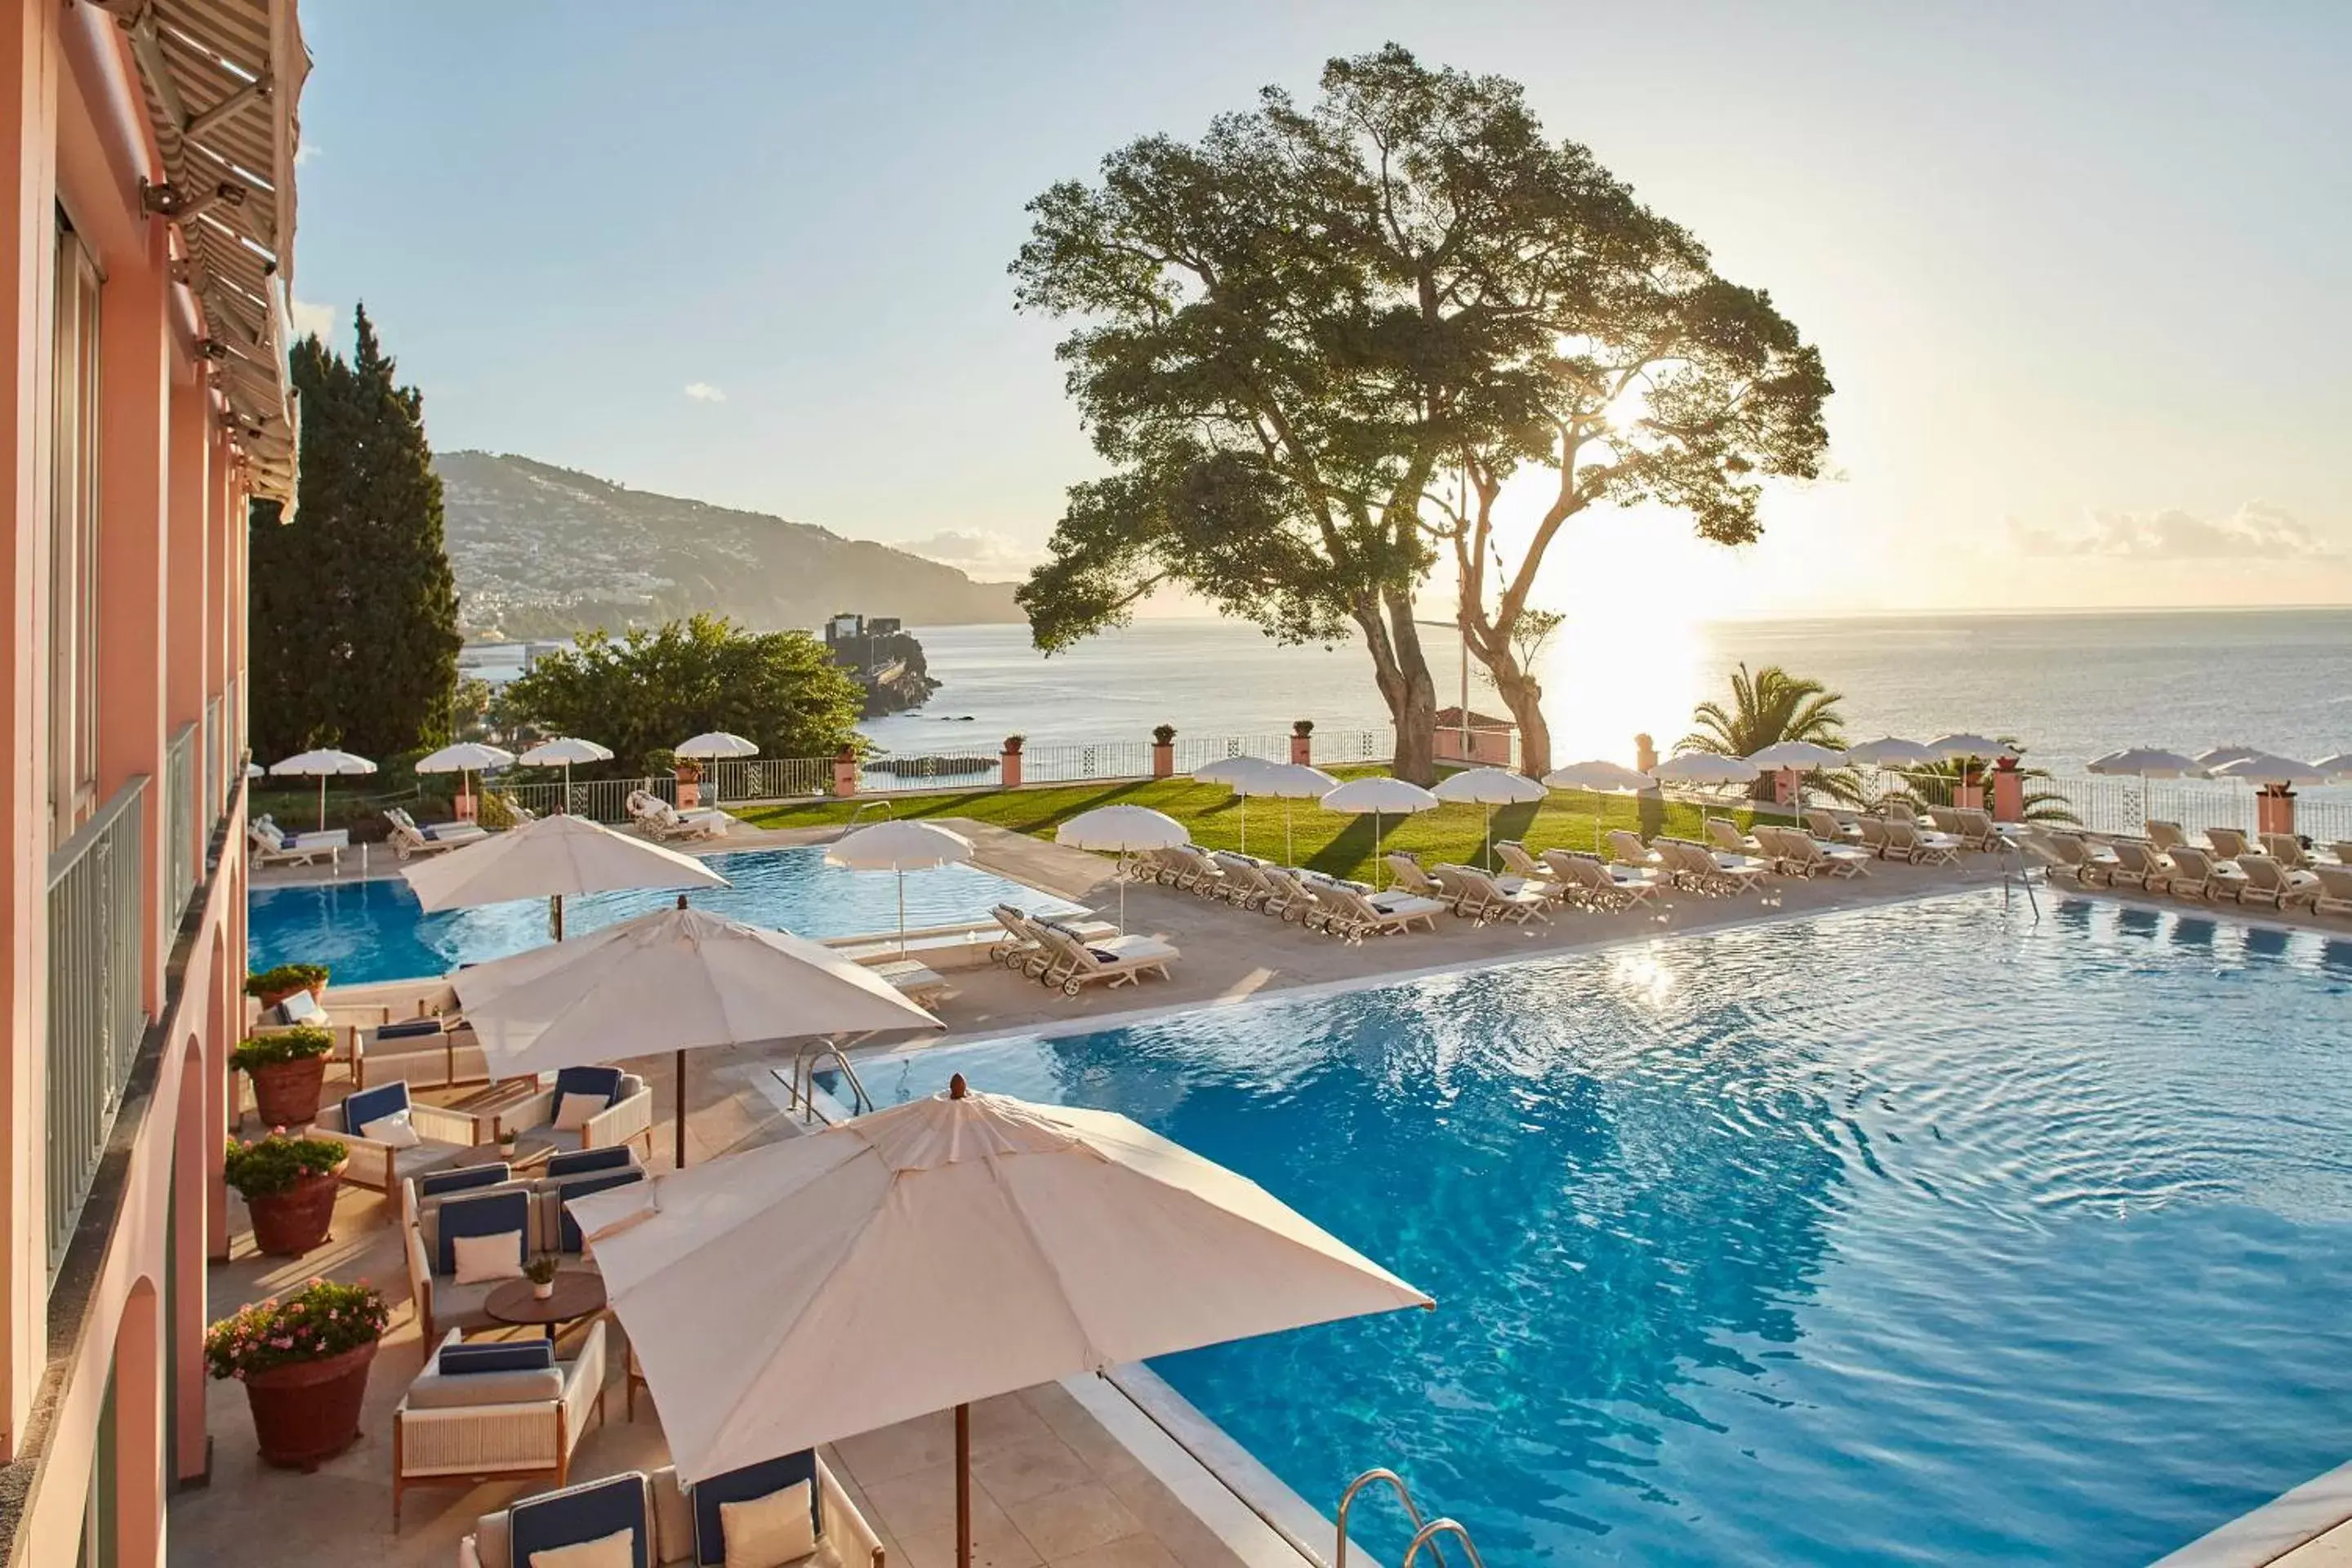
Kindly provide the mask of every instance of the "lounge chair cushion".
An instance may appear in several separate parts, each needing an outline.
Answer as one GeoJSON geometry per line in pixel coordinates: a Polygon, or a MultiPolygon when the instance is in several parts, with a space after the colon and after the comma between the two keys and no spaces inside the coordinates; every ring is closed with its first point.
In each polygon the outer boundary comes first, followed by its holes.
{"type": "Polygon", "coordinates": [[[694,1515],[695,1563],[711,1568],[729,1562],[722,1506],[765,1498],[799,1483],[807,1483],[810,1530],[813,1536],[822,1536],[824,1523],[814,1449],[790,1454],[715,1476],[695,1484],[688,1494],[694,1515]]]}
{"type": "Polygon", "coordinates": [[[726,1543],[725,1568],[783,1568],[814,1553],[817,1541],[810,1518],[810,1500],[815,1490],[809,1481],[802,1481],[760,1498],[720,1504],[722,1536],[726,1543]]]}
{"type": "Polygon", "coordinates": [[[491,1194],[463,1195],[442,1200],[436,1216],[436,1274],[455,1276],[457,1272],[455,1244],[458,1237],[512,1235],[518,1263],[529,1226],[530,1194],[519,1190],[491,1194]]]}
{"type": "Polygon", "coordinates": [[[426,1174],[416,1181],[416,1194],[419,1199],[501,1184],[510,1179],[511,1172],[507,1164],[499,1163],[426,1174]]]}
{"type": "Polygon", "coordinates": [[[609,1101],[594,1094],[572,1092],[559,1094],[552,1127],[559,1131],[578,1131],[592,1119],[609,1107],[609,1101]]]}
{"type": "Polygon", "coordinates": [[[394,1149],[412,1149],[419,1146],[422,1141],[420,1135],[411,1122],[409,1110],[404,1108],[391,1114],[362,1124],[358,1130],[361,1137],[394,1149]]]}
{"type": "Polygon", "coordinates": [[[569,1211],[568,1203],[572,1198],[635,1183],[646,1179],[643,1169],[631,1168],[575,1177],[562,1182],[557,1189],[561,1220],[560,1243],[562,1251],[576,1253],[584,1250],[583,1237],[569,1211]]]}
{"type": "Polygon", "coordinates": [[[371,1124],[392,1116],[407,1114],[411,1105],[407,1084],[401,1080],[394,1080],[382,1085],[356,1091],[347,1097],[342,1104],[343,1124],[347,1131],[360,1131],[371,1124]]]}
{"type": "Polygon", "coordinates": [[[479,1235],[462,1235],[450,1237],[457,1283],[466,1285],[521,1278],[526,1241],[523,1230],[479,1235]]]}
{"type": "Polygon", "coordinates": [[[529,1556],[529,1568],[631,1568],[635,1562],[635,1535],[626,1529],[593,1540],[533,1552],[529,1556]]]}
{"type": "Polygon", "coordinates": [[[275,1022],[283,1025],[316,1024],[326,1025],[330,1017],[315,996],[306,988],[296,992],[282,999],[270,1011],[275,1022]]]}
{"type": "Polygon", "coordinates": [[[436,1366],[420,1373],[408,1388],[404,1401],[410,1409],[451,1408],[551,1403],[563,1397],[563,1373],[551,1364],[542,1368],[496,1368],[488,1370],[450,1372],[436,1366]]]}
{"type": "Polygon", "coordinates": [[[620,1531],[629,1534],[630,1553],[625,1560],[631,1568],[653,1568],[650,1511],[647,1501],[646,1479],[641,1472],[629,1473],[519,1502],[509,1512],[509,1557],[515,1568],[529,1568],[535,1555],[568,1545],[598,1541],[620,1531]]]}
{"type": "Polygon", "coordinates": [[[563,1097],[574,1094],[599,1096],[603,1106],[609,1106],[618,1100],[624,1076],[620,1068],[614,1067],[567,1067],[558,1072],[553,1086],[559,1106],[563,1097]]]}
{"type": "Polygon", "coordinates": [[[550,1178],[575,1175],[593,1172],[627,1168],[635,1163],[635,1156],[625,1144],[560,1153],[551,1157],[545,1165],[545,1174],[550,1178]]]}
{"type": "Polygon", "coordinates": [[[380,1040],[437,1037],[446,1031],[446,1019],[436,1016],[399,1020],[383,1025],[374,1031],[375,1037],[380,1040]]]}
{"type": "Polygon", "coordinates": [[[436,1353],[434,1364],[437,1371],[449,1374],[542,1370],[554,1366],[553,1342],[542,1338],[523,1341],[470,1343],[460,1342],[444,1344],[436,1353]]]}

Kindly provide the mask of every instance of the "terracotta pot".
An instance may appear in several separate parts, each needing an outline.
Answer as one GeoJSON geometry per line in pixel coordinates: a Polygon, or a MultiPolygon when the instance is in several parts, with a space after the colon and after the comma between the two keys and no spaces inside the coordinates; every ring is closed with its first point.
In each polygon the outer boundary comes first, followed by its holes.
{"type": "Polygon", "coordinates": [[[339,1163],[334,1172],[301,1177],[287,1192],[247,1198],[257,1249],[268,1256],[298,1257],[323,1244],[330,1235],[341,1170],[347,1162],[339,1163]]]}
{"type": "Polygon", "coordinates": [[[309,1126],[318,1116],[326,1062],[324,1056],[256,1067],[248,1070],[259,1115],[267,1125],[292,1130],[309,1126]]]}
{"type": "Polygon", "coordinates": [[[249,1375],[244,1380],[262,1459],[270,1465],[310,1471],[357,1440],[369,1370],[378,1346],[373,1342],[320,1361],[286,1365],[249,1375]]]}
{"type": "Polygon", "coordinates": [[[323,1005],[323,994],[327,983],[322,980],[309,984],[305,988],[309,990],[314,1000],[323,1005]]]}

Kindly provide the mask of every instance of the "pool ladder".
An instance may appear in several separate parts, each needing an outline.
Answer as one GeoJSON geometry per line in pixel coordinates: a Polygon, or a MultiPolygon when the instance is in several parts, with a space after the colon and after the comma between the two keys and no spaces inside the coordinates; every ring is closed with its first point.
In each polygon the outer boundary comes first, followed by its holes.
{"type": "Polygon", "coordinates": [[[830,1064],[847,1086],[850,1113],[855,1116],[874,1110],[875,1104],[841,1047],[832,1040],[820,1040],[803,1047],[796,1055],[788,1079],[780,1068],[774,1073],[786,1086],[789,1109],[800,1114],[803,1121],[827,1121],[814,1099],[816,1072],[830,1064]]]}
{"type": "Polygon", "coordinates": [[[1440,1539],[1450,1535],[1458,1542],[1472,1568],[1485,1568],[1482,1557],[1465,1527],[1450,1517],[1426,1518],[1402,1478],[1392,1469],[1378,1467],[1360,1474],[1344,1490],[1338,1506],[1336,1552],[1332,1568],[1347,1568],[1350,1545],[1348,1519],[1359,1494],[1374,1482],[1383,1483],[1392,1489],[1413,1526],[1414,1533],[1399,1568],[1412,1568],[1424,1547],[1443,1568],[1445,1563],[1440,1539]]]}

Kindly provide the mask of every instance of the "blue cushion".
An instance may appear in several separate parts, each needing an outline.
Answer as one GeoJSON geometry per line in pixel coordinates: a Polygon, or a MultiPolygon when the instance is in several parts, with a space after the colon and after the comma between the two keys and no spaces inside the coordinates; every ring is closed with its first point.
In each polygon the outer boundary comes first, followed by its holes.
{"type": "Polygon", "coordinates": [[[545,1166],[545,1174],[551,1178],[613,1169],[625,1169],[634,1163],[634,1153],[626,1144],[560,1152],[551,1156],[545,1166]]]}
{"type": "Polygon", "coordinates": [[[416,1179],[416,1191],[419,1199],[501,1184],[510,1179],[511,1173],[509,1166],[503,1162],[453,1170],[425,1173],[416,1179]]]}
{"type": "Polygon", "coordinates": [[[356,1091],[346,1098],[342,1107],[345,1131],[356,1135],[366,1124],[411,1109],[408,1084],[404,1080],[394,1080],[382,1085],[356,1091]]]}
{"type": "Polygon", "coordinates": [[[437,1355],[436,1369],[444,1374],[517,1371],[546,1370],[554,1366],[553,1342],[541,1337],[528,1340],[443,1345],[437,1355]]]}
{"type": "Polygon", "coordinates": [[[445,1022],[436,1016],[396,1021],[381,1026],[375,1032],[377,1038],[383,1039],[418,1037],[437,1036],[445,1032],[445,1022]]]}
{"type": "MultiPolygon", "coordinates": [[[[701,1565],[723,1564],[726,1557],[722,1530],[721,1504],[761,1498],[803,1480],[810,1482],[812,1522],[820,1538],[823,1533],[822,1494],[815,1480],[816,1464],[814,1449],[806,1449],[715,1476],[694,1484],[689,1492],[695,1528],[695,1562],[701,1565]]],[[[516,1562],[529,1561],[518,1550],[516,1562]]]]}
{"type": "Polygon", "coordinates": [[[562,1251],[575,1253],[583,1251],[583,1237],[569,1211],[568,1203],[573,1197],[633,1184],[646,1179],[646,1173],[637,1169],[625,1169],[614,1172],[590,1175],[564,1182],[560,1191],[561,1227],[560,1246],[562,1251]]]}
{"type": "Polygon", "coordinates": [[[437,836],[436,829],[433,826],[423,826],[416,828],[420,836],[428,841],[436,839],[437,836]]]}
{"type": "Polygon", "coordinates": [[[634,1472],[515,1503],[509,1511],[509,1553],[512,1563],[528,1564],[533,1552],[595,1541],[627,1529],[632,1534],[632,1568],[651,1568],[651,1532],[646,1477],[634,1472]]]}
{"type": "Polygon", "coordinates": [[[553,1088],[558,1107],[565,1094],[600,1095],[608,1106],[618,1099],[622,1079],[621,1069],[614,1067],[567,1067],[558,1072],[553,1088]]]}
{"type": "Polygon", "coordinates": [[[436,1273],[445,1275],[456,1273],[454,1244],[456,1237],[490,1236],[509,1232],[515,1233],[518,1262],[522,1261],[528,1237],[530,1194],[517,1191],[444,1199],[439,1211],[436,1273]]]}

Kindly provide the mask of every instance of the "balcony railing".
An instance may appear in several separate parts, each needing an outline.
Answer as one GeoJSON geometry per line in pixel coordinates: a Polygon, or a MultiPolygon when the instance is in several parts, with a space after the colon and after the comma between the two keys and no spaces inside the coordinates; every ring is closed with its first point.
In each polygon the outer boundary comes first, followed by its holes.
{"type": "Polygon", "coordinates": [[[202,819],[207,826],[216,822],[225,807],[231,759],[225,726],[225,704],[223,697],[215,696],[207,702],[202,731],[204,784],[202,819]]]}
{"type": "Polygon", "coordinates": [[[164,907],[166,930],[174,928],[198,882],[200,870],[200,851],[196,836],[198,804],[196,797],[196,725],[184,726],[167,745],[164,776],[163,862],[167,877],[164,907]]]}
{"type": "Polygon", "coordinates": [[[149,777],[136,775],[50,858],[47,881],[48,962],[46,1070],[47,1254],[52,1268],[62,1256],[94,1178],[145,1026],[143,973],[146,962],[142,837],[149,777]]]}

